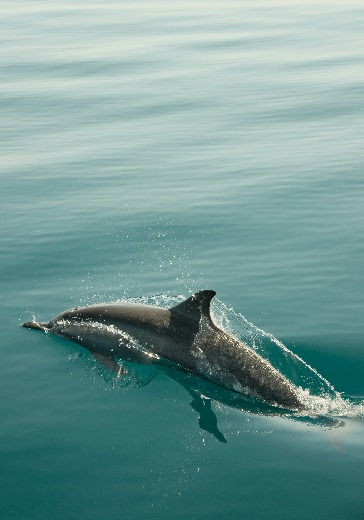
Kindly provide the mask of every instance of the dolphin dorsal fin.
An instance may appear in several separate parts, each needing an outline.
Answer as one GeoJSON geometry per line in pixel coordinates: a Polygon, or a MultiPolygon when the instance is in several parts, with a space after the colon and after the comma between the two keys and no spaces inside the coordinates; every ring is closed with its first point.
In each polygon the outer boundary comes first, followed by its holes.
{"type": "Polygon", "coordinates": [[[177,313],[187,318],[195,321],[200,322],[202,316],[208,317],[209,323],[212,323],[210,312],[210,303],[212,299],[216,294],[216,292],[212,290],[203,290],[196,293],[181,303],[174,307],[170,309],[172,313],[177,313]]]}

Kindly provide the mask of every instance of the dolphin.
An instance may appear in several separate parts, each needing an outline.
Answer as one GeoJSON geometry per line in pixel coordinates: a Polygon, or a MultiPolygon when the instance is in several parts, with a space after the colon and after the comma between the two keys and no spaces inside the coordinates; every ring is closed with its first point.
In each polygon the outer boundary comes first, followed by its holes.
{"type": "Polygon", "coordinates": [[[110,368],[120,368],[114,358],[119,358],[135,362],[165,364],[197,376],[230,390],[253,397],[276,407],[293,410],[302,410],[303,404],[299,398],[298,389],[266,360],[260,356],[246,344],[217,327],[211,318],[210,303],[216,292],[212,290],[202,290],[168,310],[156,306],[127,303],[108,303],[68,309],[46,323],[26,322],[22,326],[51,333],[81,345],[89,350],[102,362],[110,368]]]}

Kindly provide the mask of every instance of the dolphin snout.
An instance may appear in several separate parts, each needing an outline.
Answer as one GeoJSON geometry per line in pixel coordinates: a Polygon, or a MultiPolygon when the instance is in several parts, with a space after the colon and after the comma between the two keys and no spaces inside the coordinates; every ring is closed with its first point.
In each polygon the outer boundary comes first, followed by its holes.
{"type": "Polygon", "coordinates": [[[32,321],[34,322],[26,322],[21,325],[24,327],[39,330],[44,330],[47,328],[48,324],[46,323],[39,323],[32,321]]]}

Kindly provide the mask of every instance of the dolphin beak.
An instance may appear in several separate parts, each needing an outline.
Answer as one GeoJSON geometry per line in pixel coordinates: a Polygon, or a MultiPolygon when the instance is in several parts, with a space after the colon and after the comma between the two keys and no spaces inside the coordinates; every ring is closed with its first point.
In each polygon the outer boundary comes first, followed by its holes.
{"type": "Polygon", "coordinates": [[[48,328],[48,324],[46,323],[28,322],[27,322],[22,325],[24,327],[43,331],[47,329],[48,328]]]}

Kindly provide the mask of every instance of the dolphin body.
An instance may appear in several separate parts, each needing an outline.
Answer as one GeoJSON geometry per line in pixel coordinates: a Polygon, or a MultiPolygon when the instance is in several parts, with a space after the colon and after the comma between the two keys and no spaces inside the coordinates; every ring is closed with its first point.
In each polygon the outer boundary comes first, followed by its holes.
{"type": "Polygon", "coordinates": [[[293,410],[298,410],[304,408],[298,397],[297,388],[269,363],[248,346],[217,327],[212,320],[210,313],[210,302],[216,293],[210,289],[198,292],[181,303],[169,309],[154,306],[124,303],[109,303],[69,309],[54,318],[47,323],[27,322],[22,326],[52,333],[77,343],[88,349],[107,366],[118,366],[115,362],[115,357],[141,363],[171,363],[178,368],[203,378],[228,389],[243,394],[247,394],[272,405],[293,410]]]}

